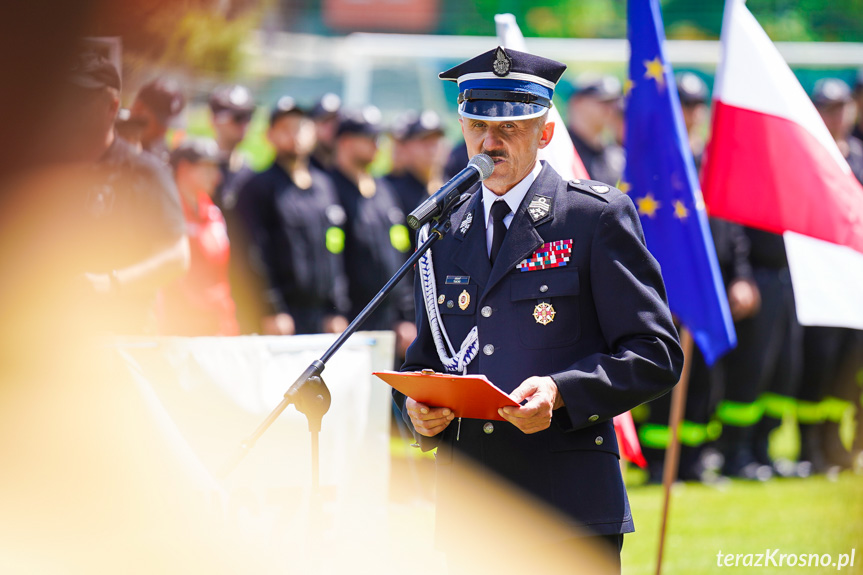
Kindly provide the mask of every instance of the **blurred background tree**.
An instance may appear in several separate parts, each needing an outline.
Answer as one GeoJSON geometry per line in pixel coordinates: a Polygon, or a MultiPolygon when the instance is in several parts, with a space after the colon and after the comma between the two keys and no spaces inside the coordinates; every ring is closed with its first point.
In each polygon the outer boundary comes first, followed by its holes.
{"type": "MultiPolygon", "coordinates": [[[[602,38],[625,38],[625,2],[618,0],[403,0],[398,3],[400,10],[427,9],[430,4],[435,7],[436,17],[428,19],[425,33],[478,35],[495,35],[493,15],[502,12],[513,12],[526,36],[602,38]]],[[[747,5],[774,41],[863,41],[863,0],[749,0],[747,5]]],[[[385,23],[372,19],[356,24],[352,30],[342,25],[337,29],[328,25],[327,11],[343,10],[352,5],[369,4],[369,0],[275,0],[272,12],[277,27],[290,31],[323,34],[339,34],[351,31],[399,31],[397,21],[388,18],[385,23]]],[[[724,0],[663,0],[662,5],[666,29],[670,38],[684,39],[715,39],[719,37],[724,0]]]]}
{"type": "Polygon", "coordinates": [[[88,36],[122,36],[124,64],[133,69],[140,66],[155,65],[165,68],[181,70],[192,70],[196,73],[221,77],[232,77],[242,70],[241,48],[250,33],[261,25],[263,15],[273,3],[269,0],[130,0],[118,2],[104,0],[93,4],[88,36]]]}

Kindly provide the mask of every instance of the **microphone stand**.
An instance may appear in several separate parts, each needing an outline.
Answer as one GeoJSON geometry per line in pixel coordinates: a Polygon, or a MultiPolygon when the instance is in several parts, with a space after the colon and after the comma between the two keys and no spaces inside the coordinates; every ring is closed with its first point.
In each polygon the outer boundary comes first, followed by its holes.
{"type": "Polygon", "coordinates": [[[311,436],[312,493],[315,498],[320,488],[319,467],[319,434],[323,417],[330,407],[331,395],[321,376],[327,362],[358,329],[379,306],[404,276],[409,272],[426,251],[451,228],[450,214],[472,196],[466,192],[443,207],[439,216],[433,218],[434,222],[428,238],[408,259],[371,301],[365,307],[321,357],[310,364],[285,393],[283,399],[250,436],[241,443],[237,451],[221,470],[220,477],[225,478],[236,468],[270,426],[289,405],[293,404],[298,411],[306,415],[311,436]]]}

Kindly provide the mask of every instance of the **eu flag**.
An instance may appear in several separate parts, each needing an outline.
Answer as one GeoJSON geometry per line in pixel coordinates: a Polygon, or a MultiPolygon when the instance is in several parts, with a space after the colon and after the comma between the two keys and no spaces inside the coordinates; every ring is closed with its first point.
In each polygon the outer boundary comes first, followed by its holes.
{"type": "Polygon", "coordinates": [[[660,263],[667,289],[670,308],[680,323],[691,332],[709,366],[736,344],[736,337],[710,231],[693,159],[683,121],[672,70],[664,51],[665,37],[658,0],[628,0],[628,36],[631,48],[627,93],[625,142],[627,159],[623,188],[627,190],[638,208],[648,247],[660,263]]]}

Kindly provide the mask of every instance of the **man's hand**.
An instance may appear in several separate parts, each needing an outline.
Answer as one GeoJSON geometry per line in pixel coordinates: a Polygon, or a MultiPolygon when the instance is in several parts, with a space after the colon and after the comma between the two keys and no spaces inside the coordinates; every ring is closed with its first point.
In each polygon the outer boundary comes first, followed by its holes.
{"type": "Polygon", "coordinates": [[[292,316],[286,313],[280,313],[275,315],[269,316],[262,318],[262,330],[264,335],[295,335],[295,325],[292,316]]]}
{"type": "Polygon", "coordinates": [[[415,430],[420,434],[427,437],[431,437],[437,435],[445,429],[455,417],[450,408],[432,408],[424,404],[417,402],[411,398],[407,398],[406,403],[407,411],[415,430]]]}
{"type": "Polygon", "coordinates": [[[499,414],[526,434],[532,434],[546,429],[550,426],[553,410],[563,406],[564,402],[553,379],[549,377],[531,377],[526,380],[510,394],[516,402],[528,401],[518,408],[512,407],[506,407],[499,409],[499,414]]]}
{"type": "Polygon", "coordinates": [[[322,325],[324,333],[340,334],[345,331],[349,324],[348,320],[343,315],[330,315],[323,318],[322,325]]]}
{"type": "Polygon", "coordinates": [[[742,279],[738,278],[731,282],[728,288],[728,299],[731,315],[734,320],[740,320],[755,315],[760,309],[761,301],[760,292],[754,281],[747,279],[742,279]]]}
{"type": "Polygon", "coordinates": [[[399,321],[394,325],[393,329],[396,335],[396,357],[401,358],[405,357],[407,349],[417,336],[417,329],[414,323],[405,321],[399,321]]]}

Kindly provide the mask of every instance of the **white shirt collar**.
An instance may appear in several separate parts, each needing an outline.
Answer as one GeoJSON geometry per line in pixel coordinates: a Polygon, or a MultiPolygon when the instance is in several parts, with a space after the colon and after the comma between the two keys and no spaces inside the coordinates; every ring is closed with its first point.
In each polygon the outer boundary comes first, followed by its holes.
{"type": "Polygon", "coordinates": [[[490,212],[492,204],[498,199],[504,199],[510,208],[510,214],[503,220],[508,229],[511,221],[530,187],[538,176],[542,168],[542,164],[537,160],[533,170],[522,180],[502,196],[497,195],[486,187],[484,183],[482,185],[482,195],[486,229],[490,224],[490,212]]]}

